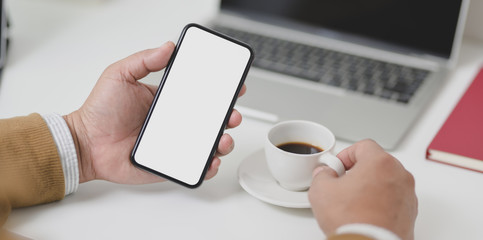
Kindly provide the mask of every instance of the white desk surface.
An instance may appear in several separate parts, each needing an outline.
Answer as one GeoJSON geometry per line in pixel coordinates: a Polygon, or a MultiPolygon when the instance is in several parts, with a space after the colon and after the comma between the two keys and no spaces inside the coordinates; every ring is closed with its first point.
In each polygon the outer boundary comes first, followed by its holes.
{"type": "MultiPolygon", "coordinates": [[[[229,131],[236,141],[236,147],[232,154],[224,158],[218,175],[195,190],[186,189],[171,183],[154,184],[142,186],[127,186],[98,181],[82,184],[76,193],[58,202],[13,211],[7,224],[8,228],[21,234],[38,239],[225,239],[323,239],[323,235],[309,209],[292,209],[275,206],[262,202],[245,192],[237,182],[237,167],[244,158],[262,147],[262,139],[270,124],[246,118],[240,127],[229,131]]],[[[10,52],[7,65],[0,83],[0,118],[30,114],[32,112],[66,114],[76,109],[83,103],[103,70],[110,64],[137,51],[158,46],[168,40],[176,40],[183,26],[190,22],[203,23],[217,11],[217,1],[143,0],[132,1],[126,0],[6,0],[12,24],[10,52]]],[[[483,174],[425,160],[425,149],[483,62],[483,42],[464,38],[458,65],[450,75],[449,80],[397,149],[392,152],[415,177],[419,204],[419,214],[416,225],[416,239],[483,239],[483,174]]],[[[159,81],[161,72],[148,76],[147,81],[153,83],[159,81]]],[[[350,144],[338,142],[338,151],[350,144]]]]}

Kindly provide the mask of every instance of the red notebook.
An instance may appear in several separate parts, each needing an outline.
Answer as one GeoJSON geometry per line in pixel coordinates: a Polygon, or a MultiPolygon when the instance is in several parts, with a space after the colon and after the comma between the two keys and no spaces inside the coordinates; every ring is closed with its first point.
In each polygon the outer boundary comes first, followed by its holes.
{"type": "Polygon", "coordinates": [[[428,147],[426,155],[427,159],[477,171],[483,172],[483,67],[479,72],[451,113],[445,122],[428,147]]]}

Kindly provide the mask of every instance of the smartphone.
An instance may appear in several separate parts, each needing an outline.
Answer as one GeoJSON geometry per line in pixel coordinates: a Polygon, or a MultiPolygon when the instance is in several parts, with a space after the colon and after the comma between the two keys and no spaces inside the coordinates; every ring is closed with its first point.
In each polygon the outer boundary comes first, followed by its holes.
{"type": "Polygon", "coordinates": [[[238,95],[242,87],[254,57],[253,51],[248,45],[237,40],[197,24],[188,24],[183,30],[171,57],[149,111],[131,154],[131,162],[137,167],[190,188],[198,187],[202,182],[214,156],[220,138],[227,124],[238,95]]]}

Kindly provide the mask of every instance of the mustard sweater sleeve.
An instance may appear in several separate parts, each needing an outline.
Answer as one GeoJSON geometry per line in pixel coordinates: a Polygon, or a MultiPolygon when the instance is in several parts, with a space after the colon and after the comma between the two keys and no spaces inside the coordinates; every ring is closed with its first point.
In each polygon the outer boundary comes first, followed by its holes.
{"type": "Polygon", "coordinates": [[[33,114],[26,116],[0,120],[0,227],[5,222],[11,208],[30,206],[59,200],[64,197],[64,180],[62,167],[56,145],[48,127],[42,118],[39,114],[33,114]]]}

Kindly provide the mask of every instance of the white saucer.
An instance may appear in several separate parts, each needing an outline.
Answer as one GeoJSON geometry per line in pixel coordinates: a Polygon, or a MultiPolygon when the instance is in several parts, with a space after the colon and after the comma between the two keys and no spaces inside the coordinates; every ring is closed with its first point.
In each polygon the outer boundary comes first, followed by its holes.
{"type": "Polygon", "coordinates": [[[278,184],[269,171],[265,158],[264,150],[260,149],[243,160],[238,169],[238,174],[239,182],[243,189],[253,196],[268,203],[284,207],[293,208],[310,208],[307,191],[302,191],[298,192],[294,191],[290,191],[283,188],[278,184]]]}

